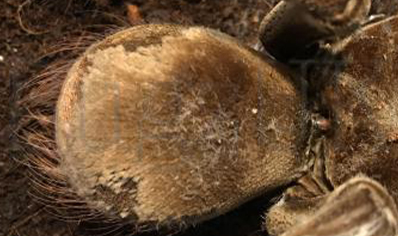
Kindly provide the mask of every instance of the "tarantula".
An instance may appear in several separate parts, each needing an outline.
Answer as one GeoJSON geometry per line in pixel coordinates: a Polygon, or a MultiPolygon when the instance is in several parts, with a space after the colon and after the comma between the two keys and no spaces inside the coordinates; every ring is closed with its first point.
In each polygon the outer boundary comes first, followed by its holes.
{"type": "Polygon", "coordinates": [[[397,76],[398,17],[369,20],[370,0],[286,0],[279,3],[264,19],[260,28],[259,43],[254,50],[227,35],[211,29],[170,25],[141,25],[114,34],[88,48],[61,79],[63,86],[56,103],[55,126],[48,129],[55,131],[56,144],[47,150],[50,154],[45,158],[36,155],[32,158],[41,171],[37,186],[41,198],[72,211],[77,218],[101,216],[107,219],[127,222],[139,230],[155,230],[161,228],[177,228],[197,224],[225,213],[250,200],[279,187],[289,185],[281,198],[266,214],[265,227],[270,235],[317,235],[398,236],[398,180],[398,95],[397,76]]]}

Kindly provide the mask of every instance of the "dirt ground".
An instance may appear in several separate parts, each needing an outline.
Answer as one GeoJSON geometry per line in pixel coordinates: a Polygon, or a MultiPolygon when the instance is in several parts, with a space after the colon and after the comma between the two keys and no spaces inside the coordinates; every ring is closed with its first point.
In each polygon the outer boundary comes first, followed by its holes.
{"type": "MultiPolygon", "coordinates": [[[[22,155],[13,155],[21,148],[10,130],[18,123],[20,109],[16,106],[21,86],[51,63],[61,58],[69,58],[70,51],[60,49],[65,42],[69,42],[91,34],[103,34],[111,29],[145,23],[163,23],[168,22],[187,25],[201,25],[217,29],[236,37],[248,44],[253,44],[256,40],[257,27],[262,18],[278,0],[134,0],[129,1],[113,0],[56,0],[0,0],[0,192],[0,235],[11,236],[70,236],[75,235],[84,236],[96,234],[92,230],[99,226],[59,220],[48,212],[45,205],[35,202],[31,196],[31,187],[28,167],[22,155]]],[[[266,235],[261,231],[261,223],[267,200],[259,200],[219,218],[190,229],[181,235],[226,235],[230,236],[247,235],[266,235]]],[[[375,0],[373,12],[390,14],[397,9],[398,1],[375,0]]],[[[108,235],[120,235],[127,234],[122,229],[108,235]]]]}

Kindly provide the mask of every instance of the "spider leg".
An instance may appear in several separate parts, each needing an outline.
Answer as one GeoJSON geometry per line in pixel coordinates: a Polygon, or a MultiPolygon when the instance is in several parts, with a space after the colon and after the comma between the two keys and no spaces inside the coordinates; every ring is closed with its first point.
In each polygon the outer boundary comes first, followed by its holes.
{"type": "MultiPolygon", "coordinates": [[[[312,215],[320,206],[324,200],[324,196],[314,195],[314,194],[318,188],[312,184],[310,190],[308,188],[309,186],[298,185],[288,189],[280,200],[273,206],[268,210],[263,227],[265,228],[270,235],[281,235],[289,229],[302,222],[308,215],[312,215]]],[[[307,183],[313,183],[312,181],[307,183]]]]}
{"type": "Polygon", "coordinates": [[[349,35],[366,21],[370,8],[371,0],[335,0],[331,1],[315,0],[285,0],[277,4],[271,12],[265,16],[261,23],[259,37],[261,46],[256,47],[261,48],[276,59],[283,62],[287,62],[294,57],[304,54],[313,44],[323,40],[331,40],[349,35]]]}
{"type": "MultiPolygon", "coordinates": [[[[306,200],[302,200],[301,205],[302,207],[306,201],[312,210],[302,211],[301,214],[295,214],[296,218],[296,224],[286,231],[282,236],[335,236],[339,235],[362,236],[396,236],[398,232],[398,216],[397,207],[387,190],[377,182],[367,177],[359,176],[349,180],[330,193],[314,203],[314,198],[312,201],[306,200]]],[[[292,205],[293,201],[288,204],[292,205]]]]}
{"type": "Polygon", "coordinates": [[[364,25],[368,25],[378,22],[387,18],[388,17],[384,14],[371,14],[373,15],[369,15],[369,16],[365,22],[364,25]]]}
{"type": "Polygon", "coordinates": [[[316,211],[322,204],[326,196],[330,194],[333,188],[325,175],[323,154],[322,156],[322,151],[324,143],[322,139],[316,141],[317,143],[309,150],[307,155],[312,155],[311,159],[313,160],[311,171],[297,181],[297,185],[287,189],[282,198],[269,211],[266,217],[265,227],[271,235],[280,235],[288,229],[301,222],[316,211]]]}
{"type": "Polygon", "coordinates": [[[315,158],[311,172],[301,178],[297,181],[297,185],[287,189],[283,196],[269,211],[266,217],[265,228],[273,235],[280,235],[288,229],[301,222],[316,211],[323,203],[325,199],[332,191],[332,187],[326,179],[324,172],[322,174],[324,158],[315,158]]]}

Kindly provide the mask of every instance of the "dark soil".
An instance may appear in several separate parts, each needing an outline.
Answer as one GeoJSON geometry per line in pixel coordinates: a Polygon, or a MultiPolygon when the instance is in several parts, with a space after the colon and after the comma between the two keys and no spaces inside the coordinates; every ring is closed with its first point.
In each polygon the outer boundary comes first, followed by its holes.
{"type": "MultiPolygon", "coordinates": [[[[60,59],[67,59],[72,53],[63,46],[87,35],[104,34],[112,29],[143,23],[163,23],[168,22],[187,25],[201,25],[221,30],[249,44],[255,44],[257,29],[262,18],[278,0],[132,0],[127,3],[137,6],[142,18],[128,16],[126,1],[116,0],[0,0],[0,235],[11,236],[53,236],[92,235],[100,225],[91,225],[59,220],[48,212],[46,206],[35,201],[31,196],[32,188],[29,176],[29,167],[23,155],[16,155],[21,148],[11,130],[18,125],[19,112],[20,108],[15,105],[20,95],[21,86],[51,63],[60,59]]],[[[261,218],[266,208],[265,200],[259,200],[215,220],[187,230],[183,235],[229,235],[267,235],[261,231],[261,218]]],[[[374,0],[377,4],[373,12],[390,14],[396,10],[398,5],[396,0],[374,0]]],[[[120,230],[108,235],[122,235],[124,230],[120,230]]]]}

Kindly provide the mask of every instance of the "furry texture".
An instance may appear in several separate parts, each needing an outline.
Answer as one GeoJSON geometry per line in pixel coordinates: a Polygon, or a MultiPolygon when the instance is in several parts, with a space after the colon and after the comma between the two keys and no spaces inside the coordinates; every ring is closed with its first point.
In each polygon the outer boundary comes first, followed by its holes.
{"type": "Polygon", "coordinates": [[[396,87],[398,70],[396,66],[398,62],[397,57],[398,33],[398,17],[393,17],[365,28],[362,32],[353,36],[348,42],[344,42],[344,46],[339,45],[339,50],[344,56],[347,63],[346,67],[343,71],[325,90],[323,99],[328,104],[333,112],[335,121],[335,131],[329,141],[329,153],[326,164],[327,175],[332,182],[336,186],[342,183],[352,176],[358,173],[364,173],[378,181],[388,188],[394,199],[398,202],[398,184],[396,180],[398,176],[398,87],[396,87]],[[381,55],[376,59],[374,55],[381,55]]]}
{"type": "MultiPolygon", "coordinates": [[[[315,216],[311,222],[299,229],[294,227],[312,214],[318,214],[313,212],[320,207],[330,208],[329,217],[333,218],[333,204],[322,200],[327,196],[337,194],[335,188],[344,188],[348,186],[348,181],[359,174],[363,174],[377,181],[388,190],[381,195],[391,194],[389,208],[395,213],[397,209],[394,203],[398,201],[398,156],[397,135],[398,127],[397,116],[398,99],[397,81],[397,47],[398,17],[392,17],[386,20],[365,27],[347,39],[328,48],[333,54],[341,54],[340,70],[335,70],[336,65],[331,65],[331,69],[321,63],[316,65],[309,81],[320,86],[310,87],[317,90],[318,106],[325,110],[332,123],[331,131],[325,134],[325,149],[320,157],[324,160],[324,179],[319,182],[331,187],[326,192],[310,190],[317,188],[308,188],[300,178],[299,185],[288,190],[281,201],[271,209],[267,216],[267,226],[271,233],[280,234],[291,228],[292,236],[308,227],[313,228],[316,224],[323,225],[315,216]],[[382,55],[375,59],[374,55],[382,55]]],[[[365,228],[376,221],[370,221],[368,226],[354,223],[346,224],[353,228],[345,228],[341,233],[352,235],[372,235],[370,230],[365,228]],[[359,229],[364,229],[363,234],[359,234],[359,229]]],[[[377,220],[384,221],[376,223],[384,225],[386,236],[395,233],[398,228],[385,226],[385,219],[380,216],[377,220]]],[[[384,235],[378,225],[374,235],[384,235]]],[[[352,196],[347,189],[347,202],[349,198],[356,195],[352,189],[352,196]]],[[[387,219],[391,224],[396,224],[397,218],[387,219]]],[[[331,235],[325,232],[314,231],[321,235],[331,235]]],[[[384,203],[378,203],[381,211],[384,203]]],[[[340,227],[335,225],[329,229],[340,227]]],[[[315,182],[321,180],[314,178],[315,182]]],[[[329,224],[324,224],[326,229],[329,224]]],[[[367,204],[363,203],[364,209],[367,204]]]]}
{"type": "MultiPolygon", "coordinates": [[[[92,232],[104,235],[114,235],[127,228],[126,232],[134,232],[136,229],[126,222],[116,218],[105,217],[103,213],[89,207],[86,202],[75,193],[68,182],[68,177],[59,170],[60,158],[58,153],[55,138],[55,116],[56,104],[64,81],[77,56],[85,51],[88,46],[103,38],[104,35],[82,33],[83,35],[73,40],[61,43],[50,51],[49,56],[59,53],[62,53],[62,58],[52,63],[43,71],[37,76],[28,80],[23,86],[18,93],[20,96],[17,105],[19,107],[21,116],[18,122],[18,126],[14,127],[14,133],[18,138],[20,144],[23,149],[17,153],[20,158],[30,169],[29,177],[31,178],[32,189],[30,193],[36,201],[44,205],[46,210],[52,215],[60,219],[68,221],[90,222],[91,223],[101,222],[101,227],[92,232]],[[128,229],[125,225],[129,225],[128,229]]],[[[105,27],[104,31],[110,33],[115,32],[114,28],[105,27]]]]}
{"type": "Polygon", "coordinates": [[[356,177],[342,185],[325,198],[321,207],[317,211],[307,218],[298,223],[282,236],[299,236],[303,235],[310,236],[330,236],[343,235],[374,236],[382,235],[385,236],[395,236],[398,232],[398,214],[397,207],[385,188],[378,183],[368,178],[362,177],[356,177]]]}
{"type": "MultiPolygon", "coordinates": [[[[299,94],[289,79],[290,75],[279,66],[238,43],[226,35],[207,29],[160,25],[149,25],[126,30],[109,37],[89,48],[72,66],[67,62],[55,66],[27,85],[29,95],[21,100],[19,105],[27,107],[29,113],[19,124],[25,130],[22,136],[31,147],[27,152],[33,167],[37,198],[49,205],[54,205],[55,212],[64,218],[81,220],[93,218],[103,221],[116,222],[120,228],[124,225],[146,227],[153,230],[161,226],[183,226],[197,223],[223,213],[263,193],[301,177],[311,164],[304,154],[307,139],[306,112],[299,94]],[[52,117],[60,88],[65,81],[57,107],[57,142],[54,141],[54,123],[52,117]]],[[[333,133],[329,134],[325,170],[332,187],[348,188],[347,180],[359,173],[364,173],[382,183],[396,200],[398,195],[397,174],[397,104],[395,78],[396,51],[391,45],[396,45],[397,18],[392,18],[368,27],[331,49],[343,55],[348,63],[342,73],[332,79],[322,91],[322,103],[331,113],[334,120],[333,133]],[[374,66],[371,51],[383,56],[383,61],[374,66]]],[[[329,194],[321,196],[313,195],[302,184],[288,190],[280,202],[272,208],[268,216],[270,231],[279,234],[292,226],[303,222],[324,204],[329,194]]],[[[396,217],[393,212],[393,217],[382,222],[393,222],[396,217]]],[[[370,185],[370,192],[381,188],[370,185]]],[[[332,200],[342,192],[335,190],[332,200]]],[[[389,195],[383,190],[375,195],[389,195]]],[[[302,25],[295,25],[301,29],[307,29],[302,25]]]]}
{"type": "Polygon", "coordinates": [[[267,52],[280,61],[287,62],[292,59],[301,55],[313,44],[323,40],[329,40],[333,41],[348,36],[361,26],[366,21],[371,5],[371,0],[335,0],[331,1],[317,0],[286,0],[280,2],[263,20],[260,27],[260,38],[262,45],[267,52]]]}
{"type": "Polygon", "coordinates": [[[308,217],[312,215],[324,204],[325,200],[325,195],[315,195],[311,193],[308,189],[300,185],[296,185],[287,189],[280,200],[268,210],[265,219],[264,225],[270,235],[281,235],[287,230],[291,228],[304,222],[308,217]]]}
{"type": "Polygon", "coordinates": [[[149,25],[134,28],[120,32],[89,48],[69,72],[58,102],[56,126],[58,148],[62,158],[60,170],[68,179],[74,190],[91,207],[112,216],[128,219],[136,224],[161,226],[192,224],[217,216],[263,193],[300,177],[307,167],[308,161],[303,155],[306,138],[304,125],[306,114],[295,87],[287,79],[289,75],[275,67],[257,54],[226,35],[207,29],[160,25],[149,25]]]}

